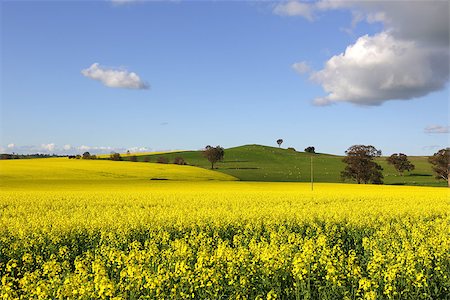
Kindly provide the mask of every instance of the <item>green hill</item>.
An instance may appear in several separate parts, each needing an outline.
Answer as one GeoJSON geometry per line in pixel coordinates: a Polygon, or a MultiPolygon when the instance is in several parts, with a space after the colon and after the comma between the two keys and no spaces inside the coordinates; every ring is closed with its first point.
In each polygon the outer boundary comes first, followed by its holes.
{"type": "MultiPolygon", "coordinates": [[[[233,176],[245,181],[266,181],[289,182],[295,181],[304,182],[310,181],[310,168],[311,154],[273,147],[257,145],[246,145],[237,147],[226,149],[223,162],[217,163],[216,170],[233,176]]],[[[431,167],[426,157],[409,157],[416,168],[413,172],[399,176],[394,168],[386,163],[385,156],[377,159],[379,164],[383,167],[384,180],[385,184],[409,185],[446,186],[446,182],[436,180],[433,175],[431,167]]],[[[313,155],[314,177],[314,182],[341,182],[340,173],[345,167],[341,156],[317,153],[313,155]]],[[[202,155],[201,151],[184,151],[180,152],[172,152],[161,154],[148,154],[136,156],[138,161],[156,162],[161,157],[166,157],[171,164],[176,157],[182,157],[190,165],[206,168],[210,168],[210,164],[202,155]]],[[[125,161],[130,158],[124,157],[125,161]]]]}

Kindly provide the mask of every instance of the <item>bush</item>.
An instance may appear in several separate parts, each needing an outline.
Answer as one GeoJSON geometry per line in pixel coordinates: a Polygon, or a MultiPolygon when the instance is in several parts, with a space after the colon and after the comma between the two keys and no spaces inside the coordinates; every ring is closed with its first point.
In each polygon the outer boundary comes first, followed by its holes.
{"type": "Polygon", "coordinates": [[[296,149],[292,147],[288,147],[287,150],[293,151],[296,152],[296,149]]]}
{"type": "Polygon", "coordinates": [[[110,159],[114,161],[118,161],[122,160],[122,159],[119,153],[114,152],[110,154],[110,159]]]}
{"type": "Polygon", "coordinates": [[[169,161],[168,158],[161,156],[163,157],[158,157],[157,162],[158,163],[164,164],[168,164],[169,161]]]}
{"type": "Polygon", "coordinates": [[[179,157],[175,157],[175,158],[173,162],[174,164],[181,165],[185,165],[187,164],[184,159],[185,158],[179,157]]]}

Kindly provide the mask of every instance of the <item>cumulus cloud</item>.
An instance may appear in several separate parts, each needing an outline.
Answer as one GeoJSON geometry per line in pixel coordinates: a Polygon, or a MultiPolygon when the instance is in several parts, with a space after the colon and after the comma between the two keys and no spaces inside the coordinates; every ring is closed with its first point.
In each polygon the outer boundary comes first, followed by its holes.
{"type": "Polygon", "coordinates": [[[91,79],[100,81],[106,86],[114,88],[141,89],[148,89],[149,85],[139,77],[136,73],[127,71],[127,70],[119,68],[110,68],[101,66],[99,63],[94,63],[89,67],[81,71],[82,75],[91,79]]]}
{"type": "Polygon", "coordinates": [[[310,68],[309,64],[304,61],[300,62],[298,62],[291,65],[293,66],[291,66],[297,73],[302,74],[309,73],[311,70],[311,66],[310,68]]]}
{"type": "Polygon", "coordinates": [[[387,32],[383,32],[374,36],[364,36],[358,39],[355,44],[348,46],[344,53],[334,56],[326,62],[324,69],[314,73],[311,78],[322,86],[329,95],[316,99],[313,103],[321,105],[336,102],[349,102],[362,105],[379,105],[388,100],[399,99],[409,99],[423,96],[431,92],[444,88],[449,78],[448,64],[449,60],[449,53],[443,48],[428,48],[418,47],[415,41],[399,40],[387,32]]]}
{"type": "Polygon", "coordinates": [[[310,4],[297,1],[287,1],[289,2],[281,3],[279,4],[274,7],[273,12],[278,15],[283,16],[300,16],[305,18],[310,21],[314,20],[313,19],[313,8],[310,4]]]}
{"type": "Polygon", "coordinates": [[[11,149],[15,147],[15,144],[13,143],[11,143],[7,145],[7,148],[11,149]]]}
{"type": "Polygon", "coordinates": [[[432,125],[430,126],[428,126],[424,129],[425,133],[434,134],[448,134],[450,131],[450,126],[432,125]]]}
{"type": "Polygon", "coordinates": [[[309,20],[317,19],[316,15],[323,11],[330,10],[349,10],[353,17],[351,24],[352,28],[362,21],[370,23],[381,23],[384,27],[383,31],[374,35],[366,35],[359,38],[342,53],[332,56],[325,64],[323,69],[312,73],[311,78],[322,86],[327,95],[314,100],[315,105],[325,105],[341,102],[349,102],[360,105],[379,105],[390,100],[405,100],[421,97],[444,88],[449,80],[449,1],[363,1],[323,0],[318,2],[300,3],[309,7],[304,9],[309,11],[309,20]]]}
{"type": "Polygon", "coordinates": [[[73,147],[69,144],[67,144],[63,146],[63,150],[66,151],[70,151],[72,148],[73,147]]]}

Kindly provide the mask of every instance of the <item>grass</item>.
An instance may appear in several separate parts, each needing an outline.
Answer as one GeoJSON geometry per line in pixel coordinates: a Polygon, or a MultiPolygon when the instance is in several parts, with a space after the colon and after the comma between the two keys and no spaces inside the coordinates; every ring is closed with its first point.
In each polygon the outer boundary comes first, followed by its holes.
{"type": "MultiPolygon", "coordinates": [[[[257,145],[246,145],[242,146],[226,149],[224,160],[216,165],[218,171],[246,181],[281,182],[310,182],[310,167],[311,153],[299,152],[280,148],[257,145]]],[[[435,186],[447,186],[446,182],[435,179],[426,157],[409,157],[416,169],[410,173],[405,172],[404,176],[399,176],[393,167],[387,164],[383,157],[376,160],[383,167],[384,183],[392,185],[412,185],[435,186]]],[[[314,162],[314,182],[341,182],[340,173],[345,167],[341,156],[325,154],[315,154],[313,158],[314,162]]],[[[181,151],[165,153],[140,155],[136,157],[138,161],[145,161],[156,162],[159,157],[163,156],[169,159],[172,163],[175,157],[182,157],[190,165],[210,169],[210,163],[202,156],[201,151],[181,151]]]]}

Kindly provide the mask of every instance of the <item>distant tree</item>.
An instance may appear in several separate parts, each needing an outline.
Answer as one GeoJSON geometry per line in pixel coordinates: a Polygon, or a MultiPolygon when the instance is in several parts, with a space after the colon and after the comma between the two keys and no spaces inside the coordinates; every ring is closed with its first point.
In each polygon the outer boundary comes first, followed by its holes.
{"type": "Polygon", "coordinates": [[[97,159],[97,156],[96,155],[92,155],[91,154],[90,159],[93,160],[97,159]]]}
{"type": "Polygon", "coordinates": [[[89,152],[84,152],[82,156],[83,159],[90,159],[91,156],[89,152]]]}
{"type": "Polygon", "coordinates": [[[136,155],[132,155],[131,157],[130,155],[130,161],[135,162],[137,162],[137,156],[136,155]]]}
{"type": "Polygon", "coordinates": [[[214,164],[217,162],[222,160],[224,156],[224,148],[223,148],[219,146],[213,147],[209,145],[205,147],[205,150],[203,150],[203,156],[208,159],[208,160],[211,164],[211,169],[214,169],[214,164]]]}
{"type": "Polygon", "coordinates": [[[129,155],[130,155],[130,151],[128,149],[126,154],[129,155]]]}
{"type": "Polygon", "coordinates": [[[281,147],[282,142],[283,144],[283,139],[279,139],[276,141],[279,147],[281,147]]]}
{"type": "Polygon", "coordinates": [[[74,157],[77,159],[81,159],[81,154],[80,156],[79,154],[74,157]]]}
{"type": "Polygon", "coordinates": [[[433,164],[432,168],[435,173],[437,179],[443,179],[448,181],[448,185],[450,188],[450,180],[449,176],[450,164],[450,148],[444,148],[446,149],[441,149],[432,156],[428,158],[429,163],[433,164]]]}
{"type": "Polygon", "coordinates": [[[158,163],[164,164],[168,164],[169,160],[167,157],[161,156],[162,157],[158,157],[157,162],[158,163]]]}
{"type": "Polygon", "coordinates": [[[403,172],[406,171],[411,171],[415,169],[415,167],[408,159],[407,155],[406,155],[402,153],[396,153],[387,158],[388,165],[389,164],[393,165],[400,175],[403,176],[403,172]]]}
{"type": "Polygon", "coordinates": [[[308,153],[315,153],[315,147],[311,146],[308,147],[303,150],[308,153]]]}
{"type": "Polygon", "coordinates": [[[382,184],[383,175],[381,174],[382,168],[380,165],[373,161],[375,157],[381,156],[381,151],[370,145],[353,145],[345,151],[346,156],[343,160],[347,165],[341,173],[341,177],[345,180],[346,179],[355,180],[358,184],[363,183],[369,183],[382,184]]]}
{"type": "Polygon", "coordinates": [[[122,159],[122,158],[120,154],[115,152],[112,152],[110,155],[110,160],[117,161],[123,160],[122,159]]]}
{"type": "Polygon", "coordinates": [[[174,161],[173,162],[174,164],[181,165],[186,165],[186,163],[184,159],[185,158],[179,157],[175,157],[174,161]]]}

